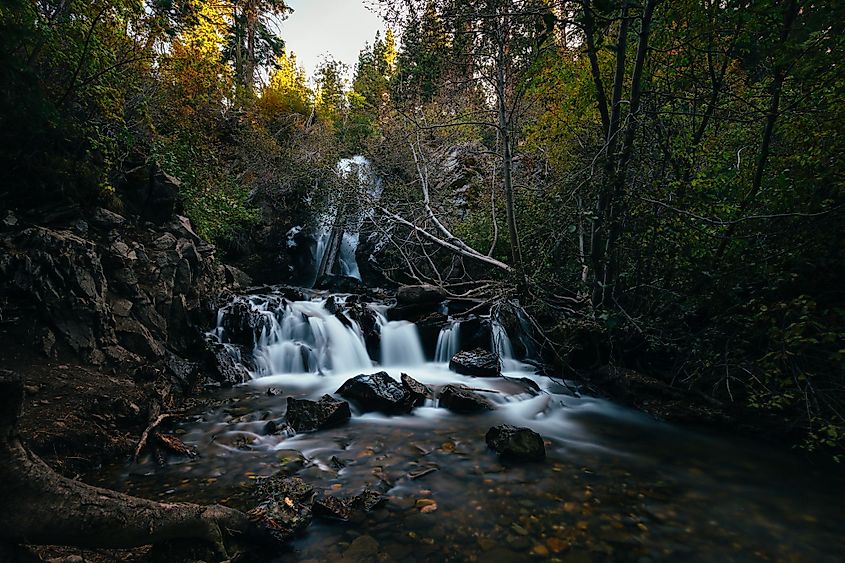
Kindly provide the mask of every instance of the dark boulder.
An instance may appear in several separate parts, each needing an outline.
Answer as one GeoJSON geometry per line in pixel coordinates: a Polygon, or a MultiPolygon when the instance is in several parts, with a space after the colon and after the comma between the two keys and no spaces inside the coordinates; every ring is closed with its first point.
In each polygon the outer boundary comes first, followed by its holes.
{"type": "Polygon", "coordinates": [[[305,399],[296,399],[290,396],[287,400],[287,407],[286,420],[296,432],[311,432],[341,425],[348,421],[351,416],[349,405],[346,401],[337,400],[329,395],[323,395],[318,402],[305,399]]]}
{"type": "Polygon", "coordinates": [[[254,345],[256,336],[260,334],[262,329],[269,328],[271,322],[268,317],[252,307],[249,302],[238,300],[227,306],[224,310],[221,324],[223,329],[222,337],[225,342],[239,344],[251,350],[254,345]]]}
{"type": "Polygon", "coordinates": [[[461,414],[469,414],[482,412],[490,410],[494,410],[494,406],[485,398],[476,392],[454,385],[446,385],[441,390],[438,401],[438,406],[444,407],[453,412],[461,414]]]}
{"type": "Polygon", "coordinates": [[[487,443],[489,447],[499,453],[501,457],[514,460],[535,461],[542,461],[546,458],[545,446],[542,438],[539,434],[528,428],[502,424],[489,429],[485,437],[487,443]]]}
{"type": "Polygon", "coordinates": [[[230,348],[209,338],[206,342],[205,354],[203,359],[203,363],[206,373],[211,380],[225,386],[230,386],[242,383],[250,379],[250,375],[247,370],[237,359],[230,348]]]}
{"type": "Polygon", "coordinates": [[[353,277],[335,274],[324,274],[315,284],[315,289],[326,290],[333,293],[366,293],[366,289],[359,279],[353,277]]]}
{"type": "Polygon", "coordinates": [[[418,406],[423,404],[427,398],[432,397],[432,393],[430,388],[414,379],[407,374],[403,373],[401,375],[401,383],[406,395],[406,401],[412,406],[418,406]]]}
{"type": "Polygon", "coordinates": [[[438,304],[443,301],[444,297],[442,290],[434,286],[426,285],[418,285],[416,286],[403,286],[398,289],[396,295],[397,301],[397,305],[401,306],[414,305],[427,305],[438,304]]]}
{"type": "Polygon", "coordinates": [[[393,379],[385,371],[368,375],[359,375],[346,381],[336,392],[342,396],[350,400],[364,412],[377,411],[387,414],[400,414],[409,412],[413,406],[410,402],[405,390],[401,384],[393,379]]]}
{"type": "Polygon", "coordinates": [[[449,369],[460,374],[478,377],[495,377],[501,375],[501,367],[498,355],[494,353],[478,348],[473,350],[459,352],[452,357],[449,363],[449,369]]]}

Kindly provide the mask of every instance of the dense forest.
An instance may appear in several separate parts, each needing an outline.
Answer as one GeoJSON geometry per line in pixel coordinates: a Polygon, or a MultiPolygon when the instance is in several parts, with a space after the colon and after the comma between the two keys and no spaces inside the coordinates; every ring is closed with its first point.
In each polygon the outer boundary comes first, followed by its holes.
{"type": "MultiPolygon", "coordinates": [[[[172,357],[193,357],[201,330],[214,328],[204,301],[254,284],[317,286],[346,294],[364,287],[390,292],[412,285],[496,317],[500,309],[514,312],[508,329],[520,360],[530,359],[541,372],[668,419],[744,432],[754,442],[778,442],[817,463],[839,462],[845,443],[845,6],[840,1],[762,0],[379,0],[368,3],[385,21],[350,69],[330,56],[308,77],[276,24],[297,15],[283,0],[6,0],[0,7],[0,324],[9,337],[2,368],[41,364],[12,348],[33,343],[52,360],[126,371],[131,364],[136,381],[159,381],[142,366],[160,362],[162,373],[177,373],[172,357]],[[159,287],[130,264],[143,257],[135,239],[163,272],[175,251],[165,309],[159,287]],[[305,235],[322,229],[334,235],[306,275],[295,252],[305,235]],[[354,229],[360,273],[332,266],[334,249],[354,229]],[[92,260],[87,241],[108,251],[94,277],[79,273],[92,260]],[[86,287],[104,283],[119,288],[120,299],[103,294],[102,308],[86,287]],[[358,174],[338,174],[338,161],[359,163],[358,174]],[[522,326],[531,337],[517,343],[512,326],[522,326]],[[189,218],[176,232],[168,224],[176,216],[189,218]],[[61,244],[44,241],[45,233],[61,232],[61,244]],[[187,280],[179,290],[182,259],[187,260],[187,280]],[[116,311],[128,302],[130,327],[116,311]],[[72,287],[64,267],[83,280],[72,287]],[[182,253],[189,240],[197,259],[182,253]]],[[[152,431],[191,394],[191,383],[141,417],[140,427],[152,431]]],[[[415,317],[425,344],[426,317],[415,317]]],[[[25,543],[69,543],[60,538],[25,543]]]]}

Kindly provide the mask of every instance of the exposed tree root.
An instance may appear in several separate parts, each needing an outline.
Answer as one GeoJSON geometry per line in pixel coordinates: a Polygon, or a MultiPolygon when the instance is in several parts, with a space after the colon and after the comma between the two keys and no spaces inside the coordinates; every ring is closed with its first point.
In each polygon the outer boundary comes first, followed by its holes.
{"type": "Polygon", "coordinates": [[[17,423],[23,408],[24,392],[22,377],[12,372],[0,369],[0,507],[0,544],[65,545],[89,548],[129,548],[178,539],[191,539],[209,542],[221,559],[227,558],[224,540],[249,530],[249,519],[242,512],[218,505],[206,506],[184,503],[159,503],[84,484],[61,476],[23,445],[17,431],[17,423]]]}

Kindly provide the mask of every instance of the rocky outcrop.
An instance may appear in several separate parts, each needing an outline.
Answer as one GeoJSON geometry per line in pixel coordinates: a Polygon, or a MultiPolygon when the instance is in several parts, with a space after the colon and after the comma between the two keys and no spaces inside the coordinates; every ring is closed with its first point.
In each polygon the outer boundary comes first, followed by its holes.
{"type": "Polygon", "coordinates": [[[173,355],[198,359],[205,348],[202,336],[212,319],[212,302],[230,279],[230,287],[246,281],[243,275],[220,265],[215,259],[215,248],[197,236],[187,218],[172,214],[174,207],[166,204],[169,181],[160,171],[155,173],[144,201],[129,200],[126,207],[145,212],[130,218],[100,207],[87,212],[66,210],[58,219],[44,214],[29,219],[55,220],[50,226],[21,220],[7,221],[0,235],[0,315],[20,341],[35,343],[37,353],[49,356],[72,355],[92,365],[130,372],[136,368],[154,369],[178,379],[186,372],[175,373],[169,358],[173,355]]]}
{"type": "Polygon", "coordinates": [[[310,432],[338,426],[347,422],[352,417],[348,402],[335,399],[329,395],[325,395],[318,401],[314,401],[289,397],[287,401],[287,407],[286,420],[296,432],[310,432]]]}
{"type": "Polygon", "coordinates": [[[474,350],[459,352],[452,357],[449,363],[449,369],[460,374],[478,377],[496,377],[501,375],[501,367],[499,358],[497,354],[479,348],[474,350]]]}
{"type": "Polygon", "coordinates": [[[514,460],[531,461],[542,461],[546,458],[545,446],[542,438],[539,434],[528,428],[503,424],[490,428],[486,434],[485,439],[488,446],[499,454],[502,458],[514,460]]]}
{"type": "Polygon", "coordinates": [[[400,414],[409,412],[413,407],[415,401],[402,385],[385,372],[380,372],[370,375],[360,375],[348,380],[338,389],[337,393],[353,402],[357,407],[366,412],[377,411],[387,414],[400,414]]]}
{"type": "Polygon", "coordinates": [[[475,392],[456,385],[446,385],[441,389],[438,401],[438,405],[458,414],[469,414],[478,413],[491,410],[495,408],[486,398],[475,392]]]}

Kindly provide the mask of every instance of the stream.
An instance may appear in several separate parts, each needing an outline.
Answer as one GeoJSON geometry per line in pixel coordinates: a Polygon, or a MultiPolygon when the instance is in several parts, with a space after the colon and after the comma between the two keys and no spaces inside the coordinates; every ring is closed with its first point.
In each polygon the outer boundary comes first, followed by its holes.
{"type": "MultiPolygon", "coordinates": [[[[414,323],[387,320],[388,303],[358,302],[356,297],[307,291],[305,299],[292,301],[275,294],[242,296],[236,302],[258,319],[250,349],[230,344],[232,353],[254,374],[250,383],[213,393],[213,405],[182,420],[174,431],[200,454],[194,459],[175,460],[162,469],[149,459],[104,473],[102,484],[137,495],[170,501],[218,502],[249,509],[248,494],[256,479],[283,469],[313,484],[320,494],[352,495],[370,487],[386,494],[386,504],[347,523],[315,519],[304,536],[294,540],[277,560],[343,561],[519,561],[537,559],[568,561],[840,561],[845,550],[845,525],[841,503],[845,489],[842,477],[814,468],[790,452],[735,437],[701,433],[660,422],[605,400],[572,393],[571,385],[535,374],[531,365],[514,356],[508,333],[493,319],[490,346],[502,356],[503,378],[466,377],[449,370],[448,360],[461,346],[461,324],[454,321],[443,327],[434,348],[426,350],[414,323]],[[287,397],[315,399],[335,392],[349,377],[386,370],[397,381],[403,372],[434,389],[455,382],[479,390],[497,408],[481,415],[454,414],[430,399],[406,416],[356,412],[345,426],[311,433],[272,432],[284,417],[287,397]],[[508,464],[486,447],[484,435],[491,426],[503,423],[529,427],[544,437],[548,459],[542,463],[508,464]],[[368,338],[354,311],[369,314],[379,335],[377,343],[368,338]],[[423,513],[420,504],[437,506],[423,513]],[[537,384],[539,394],[523,378],[537,384]]],[[[212,335],[224,343],[231,342],[225,326],[233,308],[222,308],[212,335]]]]}

